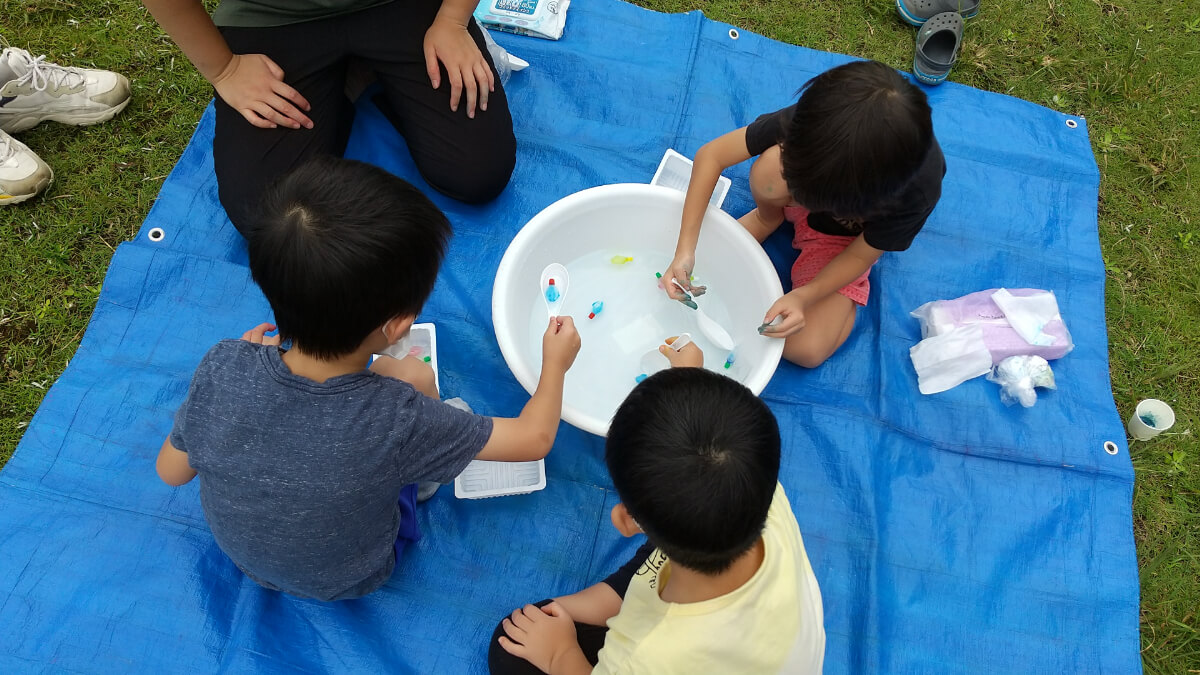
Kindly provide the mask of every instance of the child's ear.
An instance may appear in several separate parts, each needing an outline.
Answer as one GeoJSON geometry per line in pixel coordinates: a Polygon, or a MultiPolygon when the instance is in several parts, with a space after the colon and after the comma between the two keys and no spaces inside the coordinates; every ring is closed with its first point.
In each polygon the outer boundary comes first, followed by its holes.
{"type": "Polygon", "coordinates": [[[408,332],[415,320],[416,316],[398,316],[389,320],[383,325],[382,330],[389,344],[394,344],[408,332]]]}
{"type": "Polygon", "coordinates": [[[642,529],[632,517],[622,503],[618,503],[611,510],[611,519],[614,526],[624,537],[631,537],[636,535],[642,533],[642,529]]]}

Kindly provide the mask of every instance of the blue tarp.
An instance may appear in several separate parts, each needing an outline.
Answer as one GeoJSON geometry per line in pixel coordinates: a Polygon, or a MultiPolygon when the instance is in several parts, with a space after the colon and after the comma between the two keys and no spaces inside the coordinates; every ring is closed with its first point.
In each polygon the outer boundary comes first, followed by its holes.
{"type": "MultiPolygon", "coordinates": [[[[783,475],[823,593],[829,672],[1139,672],[1138,585],[1131,521],[1132,467],[1110,391],[1096,207],[1098,175],[1083,120],[1010,98],[948,83],[929,92],[948,169],[942,201],[909,252],[885,255],[872,273],[873,299],[841,352],[815,372],[783,364],[763,395],[782,425],[783,475]],[[998,286],[1054,290],[1078,348],[1055,365],[1060,388],[1028,410],[1001,406],[995,385],[979,379],[937,396],[920,396],[907,353],[920,334],[908,311],[925,302],[998,286]],[[1108,439],[1120,446],[1116,457],[1101,449],[1108,439]]],[[[157,481],[152,464],[196,363],[211,345],[268,318],[268,307],[247,275],[245,247],[218,207],[210,153],[213,118],[208,111],[137,238],[117,249],[88,331],[71,365],[45,398],[0,483],[0,672],[483,672],[487,638],[498,618],[520,603],[578,589],[603,577],[633,550],[607,523],[614,496],[602,463],[602,440],[564,425],[548,462],[549,488],[532,496],[457,502],[448,488],[419,510],[424,535],[383,590],[363,600],[323,604],[264,591],[245,579],[215,546],[192,485],[173,490],[157,481]],[[146,237],[153,226],[166,232],[159,244],[146,237]]],[[[533,64],[508,85],[519,145],[516,173],[500,200],[471,208],[434,195],[454,223],[456,235],[432,299],[420,319],[438,323],[442,388],[488,414],[516,415],[527,396],[506,368],[494,338],[490,314],[491,278],[507,244],[522,224],[546,205],[580,189],[612,182],[646,182],[668,146],[691,155],[705,141],[790,101],[800,83],[848,58],[785,45],[692,14],[660,15],[611,0],[593,0],[572,5],[567,35],[560,43],[502,35],[501,42],[533,64]]],[[[349,154],[381,165],[422,186],[402,141],[370,102],[361,103],[349,154]]],[[[746,165],[735,167],[727,209],[738,215],[750,207],[746,165]]],[[[789,233],[778,233],[766,246],[782,272],[790,265],[789,233]]]]}

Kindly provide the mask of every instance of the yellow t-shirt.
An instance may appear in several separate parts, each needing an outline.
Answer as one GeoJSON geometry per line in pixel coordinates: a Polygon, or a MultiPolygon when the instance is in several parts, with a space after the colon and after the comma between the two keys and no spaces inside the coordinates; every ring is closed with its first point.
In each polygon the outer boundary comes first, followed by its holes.
{"type": "Polygon", "coordinates": [[[764,559],[759,569],[744,585],[731,593],[703,602],[680,604],[665,602],[658,595],[670,576],[670,562],[657,548],[632,578],[619,613],[608,622],[609,629],[593,675],[627,674],[770,673],[806,674],[822,672],[825,639],[820,591],[806,554],[799,529],[782,486],[778,484],[763,531],[764,559]]]}

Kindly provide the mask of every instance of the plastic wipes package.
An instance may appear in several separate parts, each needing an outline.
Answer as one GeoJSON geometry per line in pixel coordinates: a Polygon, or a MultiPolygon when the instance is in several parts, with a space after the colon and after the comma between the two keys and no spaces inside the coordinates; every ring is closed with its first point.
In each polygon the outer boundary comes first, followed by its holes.
{"type": "Polygon", "coordinates": [[[1056,389],[1053,372],[1048,362],[1040,356],[1014,356],[1005,359],[995,366],[987,379],[1000,385],[1001,402],[1010,406],[1016,401],[1026,408],[1032,407],[1036,402],[1037,398],[1036,388],[1056,389]]]}
{"type": "Polygon", "coordinates": [[[477,7],[474,13],[476,20],[488,28],[524,35],[555,40],[561,39],[564,31],[566,16],[571,0],[483,0],[477,7]]]}
{"type": "Polygon", "coordinates": [[[924,304],[910,314],[920,321],[923,338],[943,335],[964,326],[975,325],[981,327],[984,344],[991,355],[992,364],[997,364],[1009,357],[1020,355],[1036,355],[1048,360],[1060,358],[1072,350],[1074,346],[1069,332],[1061,317],[1054,293],[1037,289],[990,289],[969,294],[953,300],[939,300],[924,304]]]}

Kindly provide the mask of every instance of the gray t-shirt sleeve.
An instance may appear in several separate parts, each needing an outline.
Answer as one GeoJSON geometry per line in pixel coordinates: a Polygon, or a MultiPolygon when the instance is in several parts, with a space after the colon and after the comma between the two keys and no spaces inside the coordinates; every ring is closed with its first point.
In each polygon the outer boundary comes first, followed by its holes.
{"type": "Polygon", "coordinates": [[[215,354],[222,345],[218,344],[207,352],[194,372],[187,395],[177,410],[174,419],[173,427],[169,435],[170,443],[177,449],[184,452],[189,452],[188,447],[191,435],[189,431],[189,426],[195,406],[205,399],[206,384],[212,375],[215,354]]]}
{"type": "Polygon", "coordinates": [[[458,409],[417,393],[409,409],[414,418],[409,436],[397,458],[399,470],[407,483],[420,480],[450,483],[480,453],[490,437],[493,426],[492,419],[458,409]]]}
{"type": "Polygon", "coordinates": [[[187,447],[187,419],[188,415],[187,406],[187,398],[184,402],[178,409],[175,414],[173,427],[168,437],[171,444],[174,448],[183,452],[188,452],[187,447]]]}

